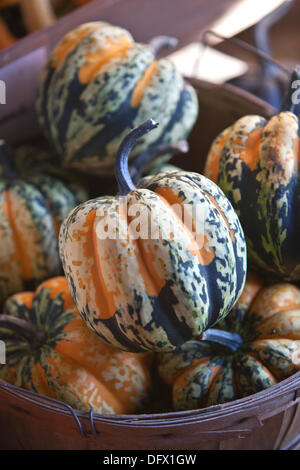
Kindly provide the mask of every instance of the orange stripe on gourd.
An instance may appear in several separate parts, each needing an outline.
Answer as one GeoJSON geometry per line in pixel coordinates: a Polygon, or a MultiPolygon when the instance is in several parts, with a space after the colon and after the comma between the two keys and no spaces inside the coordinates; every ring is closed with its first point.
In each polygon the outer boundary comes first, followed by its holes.
{"type": "MultiPolygon", "coordinates": [[[[31,379],[34,386],[38,393],[55,399],[56,397],[54,393],[49,386],[49,385],[46,378],[45,372],[43,368],[40,363],[36,363],[31,371],[31,379]]],[[[25,388],[31,389],[30,384],[25,384],[25,388]]]]}
{"type": "Polygon", "coordinates": [[[61,295],[64,301],[64,309],[66,310],[74,306],[74,302],[70,292],[68,288],[68,284],[66,278],[63,276],[57,276],[59,277],[52,278],[40,284],[37,290],[37,295],[43,288],[49,289],[49,296],[52,300],[59,295],[61,295]]]}
{"type": "Polygon", "coordinates": [[[180,381],[181,376],[184,376],[183,379],[185,382],[185,377],[196,368],[200,366],[206,365],[210,360],[211,362],[211,357],[209,356],[205,356],[199,359],[194,359],[192,363],[189,366],[177,371],[172,377],[164,376],[164,381],[170,386],[178,383],[179,387],[182,383],[181,379],[180,381]]]}
{"type": "Polygon", "coordinates": [[[100,341],[96,335],[86,328],[85,324],[81,319],[76,311],[73,313],[78,316],[76,330],[73,320],[64,330],[64,332],[69,332],[68,336],[56,345],[55,351],[60,353],[62,356],[67,357],[86,370],[95,377],[102,378],[105,382],[105,388],[112,393],[117,394],[119,403],[123,403],[123,407],[127,407],[128,412],[133,412],[135,408],[134,402],[130,407],[130,399],[134,394],[132,389],[134,382],[130,379],[139,371],[139,376],[144,376],[145,381],[150,381],[147,370],[142,368],[150,365],[148,364],[142,365],[140,358],[133,357],[130,353],[118,352],[112,347],[100,341]],[[123,381],[121,386],[116,375],[113,376],[109,369],[114,368],[118,374],[122,375],[122,368],[128,360],[134,363],[134,371],[129,367],[127,371],[129,376],[127,381],[123,381]],[[99,358],[95,361],[95,357],[99,358]]]}
{"type": "Polygon", "coordinates": [[[59,66],[67,56],[68,54],[72,52],[82,39],[92,32],[96,30],[96,26],[90,25],[88,27],[81,30],[76,29],[64,37],[62,41],[58,44],[54,50],[52,55],[53,59],[51,64],[54,68],[58,68],[59,66]]]}
{"type": "Polygon", "coordinates": [[[224,369],[224,366],[220,365],[216,365],[209,368],[211,371],[208,382],[207,393],[204,402],[205,402],[204,406],[209,406],[210,404],[210,396],[213,392],[218,380],[220,377],[220,375],[224,369]]]}
{"type": "Polygon", "coordinates": [[[285,284],[279,285],[275,285],[271,287],[266,287],[260,294],[251,307],[250,311],[251,315],[254,315],[260,317],[260,321],[263,322],[280,313],[286,312],[297,309],[300,309],[300,297],[298,289],[294,286],[290,284],[285,284]]]}
{"type": "Polygon", "coordinates": [[[204,174],[210,179],[217,184],[218,180],[219,164],[221,153],[227,138],[229,132],[229,128],[227,128],[216,138],[212,145],[205,165],[204,174]]]}
{"type": "MultiPolygon", "coordinates": [[[[123,407],[119,400],[98,380],[94,376],[71,359],[67,357],[62,357],[60,354],[56,353],[49,358],[48,363],[49,367],[47,373],[50,379],[54,381],[56,392],[58,392],[57,385],[61,386],[61,391],[65,386],[66,396],[70,397],[70,393],[76,398],[78,397],[85,408],[92,405],[98,408],[104,404],[105,404],[112,408],[115,413],[120,413],[123,411],[123,407]]],[[[58,398],[63,399],[63,396],[58,398]]]]}
{"type": "Polygon", "coordinates": [[[152,62],[152,63],[146,70],[143,76],[138,82],[133,92],[131,100],[131,107],[135,108],[139,105],[144,95],[146,88],[151,84],[153,77],[157,71],[158,66],[158,62],[156,60],[152,62]]]}
{"type": "MultiPolygon", "coordinates": [[[[11,297],[18,303],[23,304],[25,304],[26,307],[31,308],[32,306],[34,297],[34,293],[30,292],[22,292],[20,293],[14,294],[14,295],[10,297],[6,300],[7,302],[9,301],[11,297]]],[[[4,312],[2,313],[5,313],[5,305],[4,308],[4,312]]]]}
{"type": "Polygon", "coordinates": [[[78,75],[79,79],[82,84],[86,84],[90,82],[99,72],[101,68],[113,59],[120,59],[126,57],[126,52],[131,49],[133,44],[129,37],[125,36],[121,36],[117,42],[115,40],[107,39],[105,46],[100,48],[95,52],[88,51],[86,54],[86,62],[81,67],[78,71],[78,75]]]}
{"type": "Polygon", "coordinates": [[[89,289],[90,284],[94,286],[94,300],[100,312],[101,312],[100,317],[106,318],[110,317],[109,311],[109,307],[107,301],[105,293],[105,287],[103,281],[102,274],[99,270],[96,263],[94,249],[94,223],[96,216],[96,210],[92,210],[87,216],[84,226],[87,230],[86,235],[84,231],[82,233],[85,237],[85,241],[83,244],[83,250],[84,256],[87,260],[92,259],[93,261],[90,267],[90,273],[86,273],[86,276],[83,280],[84,283],[87,282],[86,289],[89,289]]]}
{"type": "Polygon", "coordinates": [[[280,312],[276,314],[259,324],[257,328],[257,332],[259,333],[258,339],[264,339],[281,338],[293,340],[300,340],[300,323],[299,310],[289,311],[280,312]]]}
{"type": "Polygon", "coordinates": [[[79,231],[75,234],[77,239],[82,238],[82,242],[83,256],[88,260],[92,260],[90,267],[90,270],[80,274],[80,271],[78,271],[79,278],[79,284],[88,291],[93,285],[94,301],[97,306],[101,319],[107,319],[112,317],[116,311],[116,307],[113,298],[114,292],[111,292],[107,287],[102,273],[100,260],[97,254],[97,234],[95,228],[95,219],[97,215],[96,210],[92,210],[88,214],[82,230],[79,231]]]}
{"type": "MultiPolygon", "coordinates": [[[[155,264],[156,258],[156,254],[152,252],[151,248],[147,242],[148,241],[141,238],[135,239],[135,234],[132,233],[132,223],[135,217],[131,217],[127,213],[128,234],[134,247],[134,255],[138,263],[139,269],[140,274],[144,282],[145,290],[149,296],[158,296],[161,290],[164,286],[166,282],[164,275],[167,272],[159,273],[155,264]]],[[[130,207],[128,210],[130,211],[130,207]]]]}
{"type": "Polygon", "coordinates": [[[12,235],[14,242],[15,248],[15,252],[13,256],[13,260],[19,260],[20,264],[20,269],[22,278],[26,280],[32,279],[32,273],[30,255],[29,257],[28,252],[27,243],[17,225],[16,221],[19,215],[19,209],[14,208],[9,191],[8,190],[3,193],[5,202],[3,208],[7,219],[12,230],[12,235]]]}
{"type": "MultiPolygon", "coordinates": [[[[233,150],[235,154],[239,154],[239,156],[251,171],[256,170],[258,165],[259,159],[259,147],[261,143],[261,136],[264,128],[260,128],[254,130],[248,134],[244,133],[242,137],[238,134],[237,138],[230,141],[230,145],[235,149],[233,150]],[[243,137],[247,136],[246,142],[243,142],[243,137]]],[[[220,159],[221,152],[219,156],[220,159]]]]}

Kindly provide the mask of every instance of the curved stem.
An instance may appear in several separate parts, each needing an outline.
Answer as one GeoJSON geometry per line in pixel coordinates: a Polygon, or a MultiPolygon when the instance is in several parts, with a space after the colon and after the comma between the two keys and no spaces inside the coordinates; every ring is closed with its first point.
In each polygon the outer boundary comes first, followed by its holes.
{"type": "Polygon", "coordinates": [[[0,328],[6,328],[11,330],[17,334],[22,336],[26,338],[30,344],[34,346],[34,347],[38,347],[44,344],[46,340],[46,332],[38,328],[31,323],[25,320],[18,317],[15,317],[11,315],[1,314],[0,317],[0,328]]]}
{"type": "Polygon", "coordinates": [[[13,156],[9,148],[6,143],[2,140],[0,140],[0,159],[1,173],[1,177],[7,179],[14,179],[18,177],[19,176],[16,168],[14,164],[14,161],[13,156]]]}
{"type": "Polygon", "coordinates": [[[158,123],[151,119],[149,119],[134,129],[125,137],[120,146],[117,153],[115,165],[115,176],[118,184],[120,195],[125,195],[134,190],[135,186],[132,180],[129,172],[128,163],[128,158],[131,151],[138,139],[157,127],[158,123]]]}
{"type": "Polygon", "coordinates": [[[155,56],[157,56],[159,52],[162,48],[165,48],[172,49],[176,47],[178,43],[178,39],[174,37],[171,37],[162,35],[160,36],[154,37],[154,38],[150,40],[148,44],[149,46],[152,50],[155,56]]]}
{"type": "Polygon", "coordinates": [[[294,112],[295,108],[295,107],[298,103],[293,102],[293,94],[295,93],[296,89],[300,87],[300,67],[296,66],[290,77],[290,80],[287,93],[284,99],[281,107],[281,111],[287,111],[294,112]]]}
{"type": "Polygon", "coordinates": [[[168,143],[162,144],[147,151],[138,156],[131,167],[130,171],[131,177],[134,183],[136,183],[142,175],[146,167],[151,163],[163,155],[168,154],[174,155],[187,153],[189,150],[189,146],[187,140],[183,140],[176,143],[168,143]]]}
{"type": "Polygon", "coordinates": [[[241,336],[237,333],[232,333],[227,331],[215,329],[209,329],[203,333],[201,339],[204,340],[215,342],[230,349],[235,352],[242,346],[243,340],[241,336]]]}

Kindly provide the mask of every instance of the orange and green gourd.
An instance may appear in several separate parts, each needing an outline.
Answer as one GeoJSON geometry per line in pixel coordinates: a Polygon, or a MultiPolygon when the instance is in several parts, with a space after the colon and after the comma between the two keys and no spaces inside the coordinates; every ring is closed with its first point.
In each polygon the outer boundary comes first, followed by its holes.
{"type": "Polygon", "coordinates": [[[217,137],[212,145],[207,158],[204,174],[219,185],[231,202],[238,215],[246,237],[249,263],[251,267],[276,279],[292,281],[300,280],[300,252],[299,248],[300,232],[300,220],[299,216],[300,198],[299,155],[299,132],[300,126],[298,117],[292,112],[294,105],[291,101],[294,93],[293,82],[300,77],[300,72],[296,70],[292,77],[289,91],[283,111],[268,120],[260,116],[250,115],[241,118],[217,137]]]}
{"type": "Polygon", "coordinates": [[[272,386],[300,370],[300,289],[289,283],[283,283],[266,286],[256,274],[249,272],[243,293],[229,315],[218,323],[216,327],[206,331],[198,340],[186,342],[179,351],[158,355],[158,369],[161,377],[172,388],[173,405],[175,410],[183,410],[200,408],[228,402],[251,395],[272,386]]]}
{"type": "Polygon", "coordinates": [[[160,128],[139,142],[132,155],[132,159],[151,147],[166,143],[172,143],[187,138],[196,120],[198,112],[198,102],[195,90],[186,83],[171,61],[165,58],[157,59],[156,55],[161,47],[172,46],[176,41],[172,38],[161,36],[152,40],[149,45],[136,43],[128,31],[104,22],[94,22],[81,25],[67,34],[59,43],[52,53],[48,62],[41,75],[37,104],[37,111],[41,127],[49,141],[63,161],[64,166],[79,168],[83,171],[102,174],[113,175],[116,152],[122,140],[130,130],[151,117],[160,121],[160,128]]]}
{"type": "Polygon", "coordinates": [[[141,409],[147,403],[151,389],[150,371],[151,354],[133,354],[119,351],[104,343],[85,325],[77,311],[71,296],[66,279],[62,277],[56,277],[43,282],[35,292],[25,292],[13,295],[6,301],[3,313],[0,317],[0,339],[6,343],[6,365],[0,366],[0,378],[5,381],[14,385],[64,402],[79,410],[88,411],[92,409],[96,412],[106,414],[122,414],[133,413],[141,409]]]}
{"type": "Polygon", "coordinates": [[[80,184],[69,177],[63,178],[41,171],[46,168],[36,154],[36,166],[34,156],[30,157],[32,164],[29,168],[22,165],[22,154],[27,155],[27,150],[18,150],[16,155],[12,154],[5,143],[1,140],[0,145],[0,305],[11,294],[36,287],[43,280],[62,273],[58,250],[58,243],[57,239],[60,225],[72,208],[88,197],[80,184]]]}
{"type": "Polygon", "coordinates": [[[120,145],[116,160],[116,177],[119,187],[120,195],[93,199],[75,208],[64,221],[60,231],[60,253],[65,273],[78,310],[89,326],[106,342],[118,348],[130,351],[169,351],[177,348],[227,315],[242,292],[246,274],[246,244],[238,218],[230,203],[218,186],[199,174],[181,171],[176,171],[142,179],[136,189],[130,176],[128,168],[128,156],[137,140],[156,127],[156,123],[150,120],[133,129],[120,145]]]}

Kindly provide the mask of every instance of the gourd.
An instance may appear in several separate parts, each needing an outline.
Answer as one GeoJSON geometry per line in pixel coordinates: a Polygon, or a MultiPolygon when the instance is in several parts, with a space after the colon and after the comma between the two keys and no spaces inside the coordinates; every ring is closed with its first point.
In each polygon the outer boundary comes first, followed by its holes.
{"type": "Polygon", "coordinates": [[[6,365],[0,366],[0,378],[14,385],[64,402],[79,410],[88,411],[92,408],[95,412],[107,414],[125,414],[137,411],[146,403],[151,389],[150,373],[151,357],[147,354],[135,355],[117,350],[99,340],[97,336],[88,329],[78,314],[70,294],[66,279],[61,276],[44,281],[35,292],[25,292],[14,295],[7,300],[4,307],[4,314],[0,315],[0,338],[6,344],[6,365]]]}
{"type": "Polygon", "coordinates": [[[292,375],[300,369],[300,289],[289,283],[282,283],[265,286],[262,280],[255,274],[250,272],[242,295],[228,316],[219,322],[216,327],[206,331],[203,336],[196,340],[187,342],[178,351],[162,354],[158,358],[158,370],[161,377],[171,387],[174,410],[183,410],[206,407],[227,402],[254,394],[271,386],[292,375]]]}
{"type": "Polygon", "coordinates": [[[21,168],[17,169],[19,158],[15,160],[13,155],[2,140],[0,146],[0,284],[0,305],[10,294],[34,287],[41,281],[51,276],[61,274],[61,265],[59,257],[57,239],[60,225],[71,209],[87,197],[84,190],[75,182],[69,183],[39,171],[38,164],[36,168],[24,169],[24,179],[21,174],[21,168]]]}
{"type": "Polygon", "coordinates": [[[174,38],[162,37],[154,38],[149,45],[136,43],[128,31],[101,21],[83,24],[70,32],[62,39],[52,53],[48,62],[41,75],[37,103],[37,112],[40,124],[49,141],[61,158],[64,166],[74,167],[86,172],[113,175],[115,156],[122,139],[131,130],[150,116],[160,120],[160,129],[140,141],[132,155],[132,159],[150,148],[165,143],[175,142],[186,138],[195,123],[198,111],[198,103],[195,90],[187,84],[171,62],[167,59],[156,59],[156,55],[161,47],[174,45],[174,38]]]}
{"type": "Polygon", "coordinates": [[[214,141],[208,154],[204,174],[219,185],[231,202],[239,217],[246,236],[249,265],[260,272],[279,280],[300,280],[300,253],[299,249],[300,229],[299,208],[300,200],[299,159],[299,119],[292,111],[294,107],[291,101],[294,92],[293,83],[300,74],[296,71],[292,76],[290,88],[283,111],[267,120],[261,116],[249,115],[241,118],[231,126],[223,131],[214,141]]]}
{"type": "Polygon", "coordinates": [[[118,348],[130,351],[166,351],[175,349],[199,334],[228,314],[241,293],[245,281],[246,265],[246,245],[239,221],[229,202],[220,189],[206,178],[195,173],[181,172],[161,173],[155,177],[141,180],[137,189],[134,185],[128,171],[128,156],[136,141],[158,125],[152,120],[148,120],[130,132],[120,146],[116,160],[116,177],[120,192],[119,196],[101,197],[89,201],[72,210],[62,225],[59,238],[61,259],[73,298],[81,315],[90,327],[106,342],[118,348]]]}

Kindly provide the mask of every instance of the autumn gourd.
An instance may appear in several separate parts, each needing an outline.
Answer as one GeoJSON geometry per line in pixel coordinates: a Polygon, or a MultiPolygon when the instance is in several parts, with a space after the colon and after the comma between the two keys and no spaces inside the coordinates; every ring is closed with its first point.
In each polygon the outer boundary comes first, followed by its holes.
{"type": "Polygon", "coordinates": [[[257,275],[249,273],[243,293],[230,314],[223,320],[197,340],[187,342],[176,352],[161,354],[158,359],[158,369],[161,376],[172,389],[173,405],[175,410],[183,410],[206,407],[227,402],[250,395],[265,389],[289,377],[300,369],[300,289],[289,283],[282,283],[264,287],[257,275]]]}
{"type": "Polygon", "coordinates": [[[6,365],[0,366],[0,378],[12,384],[64,402],[79,410],[88,411],[92,408],[95,412],[107,414],[123,414],[135,412],[145,405],[150,393],[150,372],[151,357],[147,354],[135,355],[117,350],[99,340],[97,336],[88,329],[78,314],[70,294],[66,279],[62,277],[56,277],[42,283],[35,292],[25,292],[13,295],[5,303],[3,315],[0,315],[0,338],[6,344],[6,365]]]}
{"type": "Polygon", "coordinates": [[[128,31],[101,21],[83,24],[67,34],[59,43],[52,53],[40,79],[37,107],[40,125],[49,141],[56,150],[65,166],[79,168],[86,172],[113,175],[115,156],[122,139],[131,130],[150,116],[160,120],[160,129],[140,141],[132,155],[132,159],[150,148],[164,143],[175,142],[186,138],[196,120],[198,109],[197,97],[194,90],[184,79],[168,59],[156,59],[156,54],[161,47],[172,45],[175,38],[159,37],[151,41],[149,45],[136,43],[128,31]]]}
{"type": "Polygon", "coordinates": [[[246,116],[241,118],[235,123],[220,134],[213,143],[207,158],[204,174],[218,184],[230,200],[239,217],[246,236],[249,262],[252,267],[271,276],[287,280],[300,280],[300,253],[299,249],[300,229],[299,209],[300,199],[299,160],[299,119],[292,111],[294,106],[290,101],[295,91],[291,84],[300,74],[296,71],[292,77],[289,94],[283,111],[267,120],[260,116],[246,116]]]}
{"type": "Polygon", "coordinates": [[[61,265],[59,257],[57,240],[60,224],[69,212],[74,207],[86,197],[84,190],[75,182],[69,183],[53,177],[48,174],[39,172],[38,168],[24,169],[24,179],[17,168],[19,159],[15,160],[13,155],[7,147],[4,142],[0,142],[0,277],[0,305],[10,294],[34,287],[41,281],[53,275],[61,274],[61,265]]]}
{"type": "Polygon", "coordinates": [[[220,189],[206,178],[195,173],[183,172],[161,173],[155,177],[140,181],[139,187],[135,188],[128,171],[128,156],[136,141],[158,125],[150,119],[131,131],[121,144],[116,159],[116,177],[119,187],[120,196],[97,198],[82,204],[72,211],[63,223],[60,233],[60,253],[65,271],[74,300],[80,313],[87,323],[102,339],[118,348],[130,351],[171,351],[199,334],[228,314],[241,293],[245,281],[246,263],[246,248],[243,234],[237,215],[220,189]]]}

